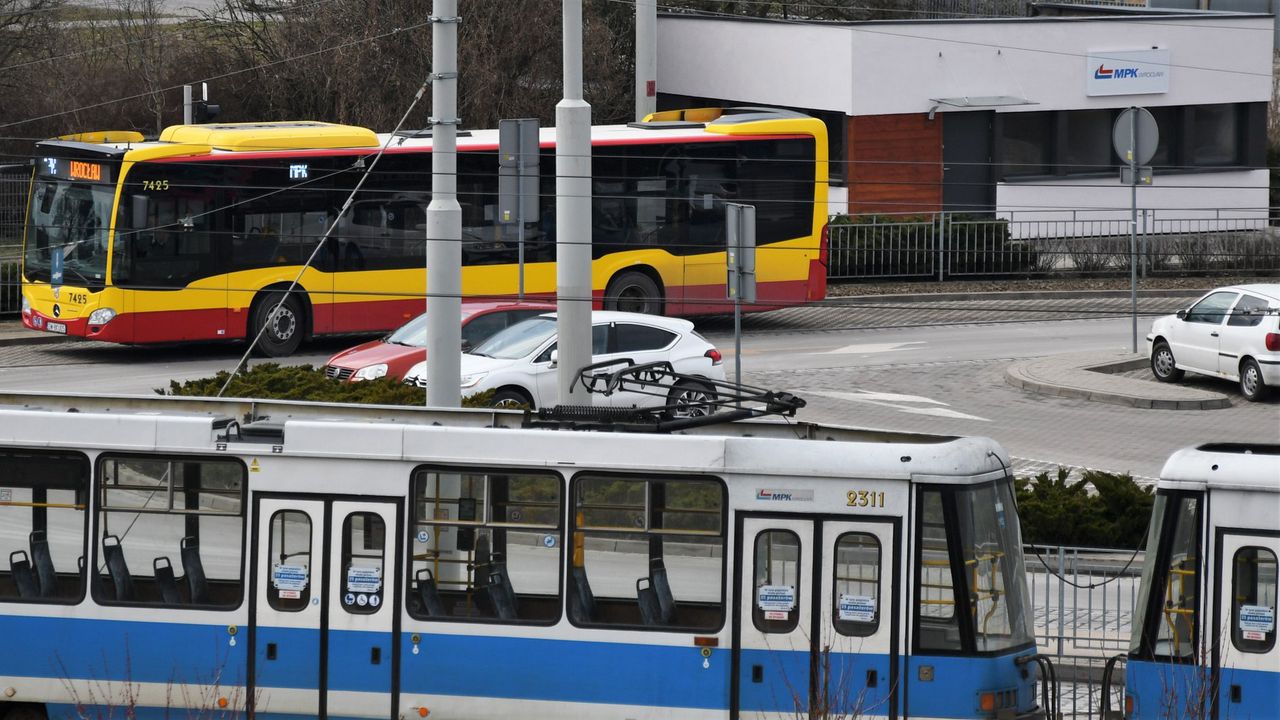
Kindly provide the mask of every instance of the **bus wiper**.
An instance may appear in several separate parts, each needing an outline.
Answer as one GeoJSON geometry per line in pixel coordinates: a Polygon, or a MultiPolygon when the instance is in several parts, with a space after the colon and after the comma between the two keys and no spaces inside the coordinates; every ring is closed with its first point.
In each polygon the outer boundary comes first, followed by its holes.
{"type": "Polygon", "coordinates": [[[70,265],[64,264],[63,268],[64,272],[71,272],[78,278],[81,284],[87,287],[91,287],[95,286],[95,283],[77,269],[70,265]]]}

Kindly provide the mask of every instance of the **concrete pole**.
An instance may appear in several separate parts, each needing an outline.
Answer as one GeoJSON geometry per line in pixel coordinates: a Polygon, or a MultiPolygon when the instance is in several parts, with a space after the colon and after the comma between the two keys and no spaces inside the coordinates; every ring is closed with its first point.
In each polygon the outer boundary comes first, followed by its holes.
{"type": "Polygon", "coordinates": [[[656,111],[656,75],[657,71],[656,44],[657,0],[635,0],[636,24],[635,88],[636,122],[642,121],[645,116],[656,111]]]}
{"type": "Polygon", "coordinates": [[[557,398],[560,404],[589,404],[590,398],[580,385],[573,387],[579,369],[591,362],[591,310],[592,306],[590,213],[591,207],[591,107],[583,100],[582,61],[582,0],[562,0],[563,16],[563,97],[556,109],[556,224],[558,341],[557,398]]]}
{"type": "Polygon", "coordinates": [[[427,381],[427,405],[437,407],[459,407],[461,403],[460,379],[461,313],[461,211],[456,194],[457,141],[457,0],[434,0],[432,20],[433,28],[432,116],[429,121],[432,127],[432,193],[427,212],[427,381]]]}

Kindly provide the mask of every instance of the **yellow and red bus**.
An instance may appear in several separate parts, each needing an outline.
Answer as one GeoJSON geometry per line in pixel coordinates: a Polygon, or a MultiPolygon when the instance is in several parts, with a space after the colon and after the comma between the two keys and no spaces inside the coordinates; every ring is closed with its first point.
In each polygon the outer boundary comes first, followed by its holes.
{"type": "MultiPolygon", "coordinates": [[[[125,132],[86,133],[38,143],[24,242],[22,319],[30,329],[133,345],[242,338],[255,335],[301,270],[300,281],[259,343],[265,355],[288,355],[309,335],[387,331],[421,312],[425,296],[426,212],[431,194],[430,134],[408,132],[392,138],[364,128],[311,121],[169,126],[156,141],[125,132]],[[347,212],[337,215],[382,145],[387,147],[347,212]],[[323,235],[337,217],[339,222],[327,241],[323,235]]],[[[821,121],[788,111],[700,109],[659,113],[638,124],[593,127],[592,286],[596,307],[689,316],[726,312],[724,202],[744,202],[757,206],[757,311],[823,299],[826,291],[827,139],[821,121]]],[[[487,299],[517,295],[517,226],[499,219],[497,130],[459,132],[457,171],[463,230],[462,294],[487,299]]],[[[547,128],[540,135],[540,206],[524,226],[525,292],[533,298],[555,297],[554,130],[547,128]]]]}

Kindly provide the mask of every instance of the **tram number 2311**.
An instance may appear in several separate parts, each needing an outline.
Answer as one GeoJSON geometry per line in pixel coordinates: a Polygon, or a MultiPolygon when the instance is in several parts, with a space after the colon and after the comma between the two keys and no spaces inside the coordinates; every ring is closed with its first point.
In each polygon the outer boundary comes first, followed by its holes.
{"type": "Polygon", "coordinates": [[[885,508],[885,493],[862,490],[851,490],[847,492],[847,504],[850,507],[869,508],[885,508]]]}

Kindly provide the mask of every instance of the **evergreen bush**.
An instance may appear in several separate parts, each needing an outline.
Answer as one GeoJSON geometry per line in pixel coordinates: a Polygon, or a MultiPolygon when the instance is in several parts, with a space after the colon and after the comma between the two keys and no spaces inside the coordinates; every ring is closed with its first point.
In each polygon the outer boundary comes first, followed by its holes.
{"type": "MultiPolygon", "coordinates": [[[[424,389],[387,378],[351,383],[346,383],[327,377],[320,371],[309,365],[283,366],[277,363],[259,363],[245,369],[234,378],[228,387],[225,396],[234,397],[342,403],[420,406],[425,404],[424,389]]],[[[229,376],[228,371],[221,371],[214,376],[182,382],[171,381],[168,390],[155,389],[161,395],[211,397],[217,395],[229,376]]],[[[463,398],[462,407],[489,407],[492,391],[463,398]]]]}
{"type": "Polygon", "coordinates": [[[1136,548],[1143,544],[1154,498],[1152,490],[1138,485],[1130,474],[1117,474],[1086,470],[1078,481],[1069,481],[1070,469],[1060,467],[1055,478],[1044,472],[1032,479],[1023,478],[1016,481],[1015,486],[1024,543],[1104,548],[1136,548]]]}

